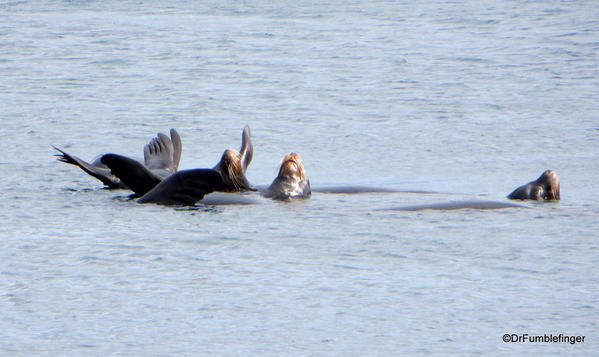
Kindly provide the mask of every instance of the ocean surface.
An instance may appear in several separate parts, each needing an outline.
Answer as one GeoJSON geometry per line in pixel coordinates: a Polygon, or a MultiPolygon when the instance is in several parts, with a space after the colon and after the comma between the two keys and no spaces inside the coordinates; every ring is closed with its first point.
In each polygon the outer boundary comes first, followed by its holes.
{"type": "Polygon", "coordinates": [[[599,351],[599,4],[595,1],[208,1],[186,2],[140,1],[0,1],[0,356],[346,356],[499,355],[588,356],[599,351]],[[51,144],[88,161],[108,151],[141,158],[143,146],[158,133],[177,128],[183,140],[182,169],[214,166],[225,148],[240,148],[242,128],[251,125],[255,154],[247,175],[252,185],[270,184],[284,155],[293,151],[302,155],[313,188],[348,184],[429,193],[315,194],[307,201],[284,203],[262,199],[260,204],[182,208],[138,204],[127,199],[128,191],[112,191],[77,168],[57,161],[51,144]],[[395,211],[388,208],[469,200],[507,202],[505,196],[517,187],[537,178],[546,169],[554,169],[561,178],[561,202],[524,203],[528,208],[395,211]],[[504,343],[503,334],[587,336],[581,343],[504,343]]]}

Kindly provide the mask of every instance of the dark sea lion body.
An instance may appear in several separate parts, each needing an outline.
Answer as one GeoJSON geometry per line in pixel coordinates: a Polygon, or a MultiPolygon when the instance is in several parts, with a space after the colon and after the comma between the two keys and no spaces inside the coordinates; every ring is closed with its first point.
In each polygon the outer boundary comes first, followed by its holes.
{"type": "Polygon", "coordinates": [[[109,153],[111,154],[106,154],[101,157],[101,162],[109,168],[111,173],[130,189],[134,192],[134,197],[141,197],[151,190],[163,180],[164,178],[156,174],[138,161],[125,156],[109,153]]]}
{"type": "Polygon", "coordinates": [[[546,170],[538,179],[527,184],[517,188],[506,197],[510,199],[529,200],[560,200],[560,181],[556,172],[552,170],[546,170]]]}
{"type": "Polygon", "coordinates": [[[138,199],[138,203],[152,203],[166,205],[193,205],[204,198],[205,195],[223,189],[223,184],[222,177],[217,171],[210,169],[194,169],[190,170],[182,170],[166,178],[144,195],[138,199]]]}
{"type": "Polygon", "coordinates": [[[203,169],[181,170],[163,179],[152,172],[139,162],[120,155],[112,154],[107,154],[102,157],[102,162],[110,168],[112,173],[117,176],[135,192],[132,198],[139,198],[137,203],[152,203],[166,205],[192,205],[201,200],[207,194],[224,188],[221,176],[217,171],[210,169],[203,169]]]}

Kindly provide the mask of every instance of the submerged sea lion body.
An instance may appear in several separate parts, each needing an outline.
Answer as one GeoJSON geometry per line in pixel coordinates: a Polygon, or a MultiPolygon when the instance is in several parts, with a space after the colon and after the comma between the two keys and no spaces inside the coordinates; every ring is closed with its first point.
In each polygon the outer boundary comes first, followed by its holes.
{"type": "Polygon", "coordinates": [[[529,200],[560,200],[560,181],[556,172],[552,170],[546,170],[538,179],[527,184],[517,188],[506,197],[510,199],[529,200]]]}
{"type": "Polygon", "coordinates": [[[346,185],[344,186],[330,186],[318,187],[312,188],[312,192],[324,193],[339,194],[352,194],[375,193],[409,193],[424,194],[428,194],[439,193],[434,191],[404,189],[404,190],[395,189],[380,187],[376,187],[356,185],[346,185]]]}
{"type": "Polygon", "coordinates": [[[493,201],[471,200],[467,201],[456,201],[446,202],[427,204],[408,206],[395,207],[381,210],[404,211],[438,210],[452,210],[465,209],[488,210],[493,209],[516,208],[529,208],[529,207],[522,205],[509,202],[493,201]]]}

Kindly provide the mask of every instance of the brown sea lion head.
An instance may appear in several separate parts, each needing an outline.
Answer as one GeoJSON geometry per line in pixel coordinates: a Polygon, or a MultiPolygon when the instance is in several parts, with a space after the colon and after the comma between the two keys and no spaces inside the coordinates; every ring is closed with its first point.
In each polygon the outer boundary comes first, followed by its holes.
{"type": "Polygon", "coordinates": [[[299,180],[305,180],[307,177],[306,171],[303,165],[303,163],[300,155],[296,153],[289,153],[284,157],[279,170],[278,176],[283,176],[294,177],[299,180]]]}
{"type": "Polygon", "coordinates": [[[560,200],[560,181],[558,176],[556,172],[552,170],[546,170],[537,180],[536,182],[543,187],[544,195],[544,199],[549,200],[560,200]]]}
{"type": "Polygon", "coordinates": [[[240,153],[233,149],[226,149],[224,152],[219,163],[213,168],[220,173],[223,179],[225,190],[234,192],[239,191],[249,190],[250,186],[248,181],[245,176],[245,170],[242,162],[240,153]]]}
{"type": "Polygon", "coordinates": [[[309,198],[311,195],[310,183],[300,155],[296,153],[290,153],[285,155],[280,166],[278,174],[272,183],[263,194],[264,196],[278,200],[289,200],[297,198],[309,198]]]}

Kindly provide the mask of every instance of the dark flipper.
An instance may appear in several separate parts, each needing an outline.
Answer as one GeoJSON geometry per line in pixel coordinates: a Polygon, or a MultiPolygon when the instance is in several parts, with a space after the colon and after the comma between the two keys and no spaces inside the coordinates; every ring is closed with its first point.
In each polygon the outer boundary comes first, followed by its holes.
{"type": "Polygon", "coordinates": [[[153,189],[138,200],[139,203],[153,203],[167,205],[192,205],[199,201],[207,194],[221,188],[223,184],[221,176],[217,171],[210,169],[195,169],[180,171],[170,176],[164,180],[153,189]]]}
{"type": "Polygon", "coordinates": [[[150,171],[144,165],[137,161],[120,155],[112,154],[106,154],[102,156],[101,161],[110,168],[112,174],[119,178],[124,183],[134,192],[137,197],[142,196],[151,190],[162,181],[161,179],[150,171]]]}
{"type": "Polygon", "coordinates": [[[74,165],[79,167],[85,172],[101,181],[110,188],[128,188],[118,178],[111,174],[111,171],[108,169],[95,166],[75,156],[70,155],[67,153],[53,146],[53,148],[60,152],[62,154],[57,154],[58,159],[56,160],[66,163],[74,165]]]}

